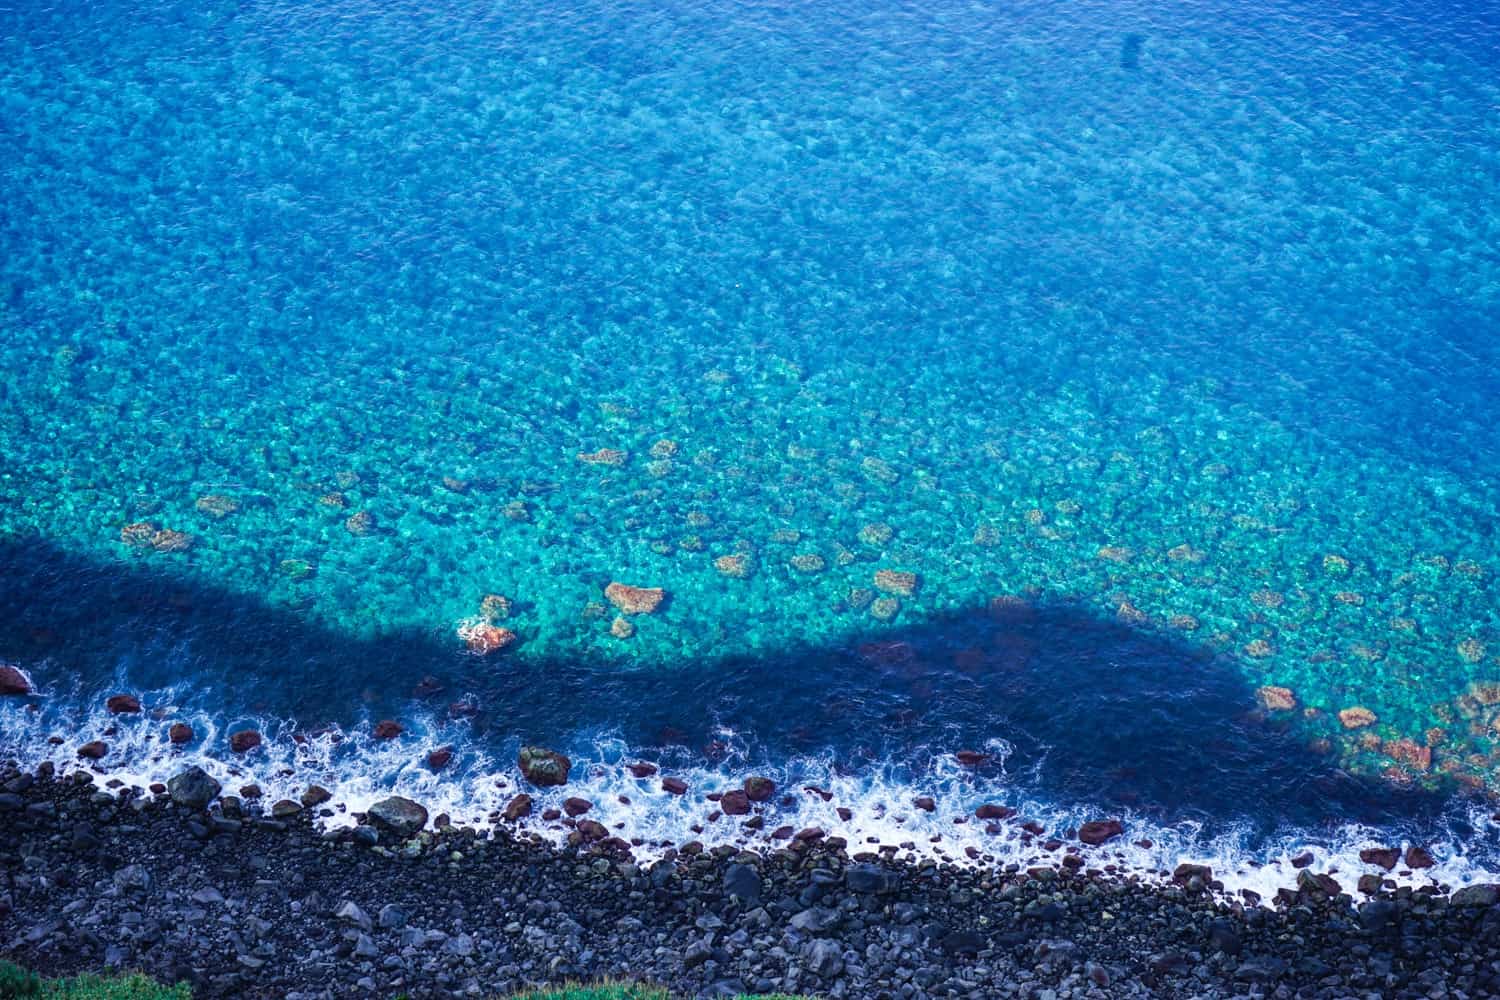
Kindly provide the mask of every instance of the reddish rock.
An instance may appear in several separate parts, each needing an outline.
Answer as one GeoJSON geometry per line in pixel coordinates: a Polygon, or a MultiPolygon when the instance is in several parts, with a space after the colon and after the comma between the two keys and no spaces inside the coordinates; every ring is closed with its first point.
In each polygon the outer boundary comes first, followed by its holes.
{"type": "Polygon", "coordinates": [[[582,815],[587,812],[592,808],[592,803],[588,800],[576,797],[570,797],[565,800],[563,804],[564,812],[570,817],[576,817],[582,815]]]}
{"type": "Polygon", "coordinates": [[[103,757],[107,751],[106,745],[101,741],[96,740],[85,743],[77,749],[77,756],[86,759],[97,760],[103,757]]]}
{"type": "Polygon", "coordinates": [[[642,779],[653,776],[658,773],[658,766],[647,762],[638,762],[629,765],[628,769],[634,777],[642,779]]]}
{"type": "Polygon", "coordinates": [[[429,768],[434,771],[442,770],[450,763],[454,750],[450,747],[443,747],[431,751],[427,756],[426,761],[429,768]]]}
{"type": "Polygon", "coordinates": [[[484,656],[508,648],[516,642],[518,636],[511,630],[486,623],[475,623],[460,627],[458,634],[465,643],[467,650],[475,655],[484,656]]]}
{"type": "Polygon", "coordinates": [[[1355,706],[1338,711],[1338,716],[1343,727],[1347,729],[1354,729],[1368,726],[1377,721],[1376,715],[1368,709],[1361,706],[1355,706]]]}
{"type": "Polygon", "coordinates": [[[726,815],[744,815],[749,813],[751,808],[751,802],[748,795],[742,790],[732,790],[723,794],[719,804],[726,815]]]}
{"type": "Polygon", "coordinates": [[[1035,836],[1040,836],[1045,832],[1045,828],[1037,821],[1028,821],[1022,824],[1022,829],[1027,832],[1035,836]]]}
{"type": "Polygon", "coordinates": [[[1413,845],[1408,847],[1405,853],[1405,860],[1406,866],[1412,869],[1424,869],[1433,867],[1435,863],[1433,856],[1423,847],[1413,845]]]}
{"type": "Polygon", "coordinates": [[[1257,689],[1256,695],[1258,703],[1265,711],[1289,711],[1297,708],[1297,700],[1291,689],[1285,687],[1267,685],[1257,689]]]}
{"type": "Polygon", "coordinates": [[[108,711],[114,714],[123,714],[138,713],[142,710],[139,701],[134,695],[126,694],[118,694],[108,698],[106,704],[108,711]]]}
{"type": "Polygon", "coordinates": [[[680,779],[673,777],[667,777],[662,779],[662,787],[664,791],[677,796],[684,795],[688,790],[688,785],[680,779]]]}
{"type": "Polygon", "coordinates": [[[300,796],[301,805],[306,808],[313,808],[331,800],[332,796],[329,790],[319,785],[311,785],[300,796]]]}
{"type": "Polygon", "coordinates": [[[245,799],[258,799],[262,797],[263,793],[261,788],[255,784],[250,784],[240,787],[240,796],[245,799]]]}
{"type": "Polygon", "coordinates": [[[602,841],[609,837],[608,831],[600,822],[586,819],[580,821],[577,825],[577,830],[584,840],[591,843],[602,841]]]}
{"type": "Polygon", "coordinates": [[[376,739],[385,740],[393,739],[398,736],[404,731],[404,727],[394,720],[386,719],[378,722],[373,729],[373,734],[376,739]]]}
{"type": "Polygon", "coordinates": [[[31,685],[26,675],[16,667],[6,664],[0,664],[0,696],[21,696],[28,695],[31,691],[31,685]]]}
{"type": "Polygon", "coordinates": [[[190,725],[178,722],[169,727],[168,737],[171,744],[180,745],[192,742],[197,734],[190,725]]]}
{"type": "Polygon", "coordinates": [[[1093,846],[1097,846],[1123,833],[1123,825],[1117,820],[1111,820],[1085,822],[1079,829],[1078,837],[1081,842],[1093,846]]]}
{"type": "Polygon", "coordinates": [[[935,811],[935,800],[931,797],[925,796],[921,796],[914,799],[914,803],[915,807],[929,813],[935,811]]]}
{"type": "Polygon", "coordinates": [[[792,826],[787,825],[776,828],[770,835],[771,839],[776,840],[790,840],[796,832],[792,826]]]}
{"type": "Polygon", "coordinates": [[[1415,770],[1424,772],[1430,769],[1432,761],[1432,748],[1419,744],[1408,737],[1392,741],[1386,741],[1383,745],[1385,752],[1393,759],[1415,770]]]}
{"type": "Polygon", "coordinates": [[[665,590],[658,588],[647,588],[632,586],[617,582],[611,582],[605,589],[604,594],[607,600],[622,612],[628,614],[650,614],[656,611],[666,596],[665,590]]]}
{"type": "Polygon", "coordinates": [[[960,750],[955,753],[955,758],[963,765],[973,767],[978,767],[983,765],[989,763],[991,759],[990,755],[976,751],[970,750],[960,750]]]}
{"type": "Polygon", "coordinates": [[[812,843],[822,839],[826,836],[826,832],[820,828],[812,827],[808,827],[798,832],[794,837],[795,841],[803,843],[812,843]]]}
{"type": "Polygon", "coordinates": [[[1362,862],[1378,866],[1388,871],[1392,870],[1400,860],[1401,854],[1400,850],[1396,848],[1368,848],[1360,851],[1359,857],[1362,862]]]}
{"type": "Polygon", "coordinates": [[[529,782],[540,787],[559,786],[567,782],[572,763],[568,757],[557,752],[537,747],[523,747],[519,754],[518,762],[521,772],[529,782]]]}
{"type": "Polygon", "coordinates": [[[775,784],[771,779],[760,776],[752,776],[745,779],[743,787],[746,796],[752,802],[766,802],[773,796],[776,788],[775,784]]]}
{"type": "Polygon", "coordinates": [[[1016,815],[1016,810],[1002,805],[988,803],[980,806],[975,812],[976,818],[983,820],[1001,820],[1010,818],[1016,815]]]}
{"type": "Polygon", "coordinates": [[[262,741],[261,734],[254,730],[243,730],[230,735],[229,744],[232,751],[238,753],[246,753],[261,745],[262,741]]]}
{"type": "Polygon", "coordinates": [[[541,815],[542,819],[547,822],[553,822],[560,819],[563,816],[561,810],[554,808],[544,809],[541,815]]]}
{"type": "Polygon", "coordinates": [[[533,809],[533,801],[531,795],[524,793],[520,793],[510,800],[503,811],[503,815],[506,820],[513,822],[530,815],[533,809]]]}

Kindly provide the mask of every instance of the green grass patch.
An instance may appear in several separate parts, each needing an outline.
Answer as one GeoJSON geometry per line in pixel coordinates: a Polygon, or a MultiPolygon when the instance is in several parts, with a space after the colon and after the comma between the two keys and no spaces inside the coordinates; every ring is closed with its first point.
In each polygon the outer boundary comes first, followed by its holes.
{"type": "Polygon", "coordinates": [[[167,987],[139,974],[105,977],[87,974],[59,979],[46,979],[8,962],[0,961],[0,1000],[146,1000],[191,1000],[191,992],[186,984],[167,987]]]}

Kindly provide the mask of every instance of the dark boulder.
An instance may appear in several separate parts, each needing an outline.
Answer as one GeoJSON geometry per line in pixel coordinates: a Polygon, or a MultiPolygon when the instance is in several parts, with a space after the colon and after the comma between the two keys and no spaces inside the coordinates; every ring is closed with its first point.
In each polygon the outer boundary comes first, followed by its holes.
{"type": "Polygon", "coordinates": [[[107,710],[114,714],[124,714],[139,713],[141,709],[140,701],[133,695],[127,694],[118,694],[108,698],[106,702],[107,710]]]}
{"type": "Polygon", "coordinates": [[[220,792],[222,787],[219,782],[209,775],[200,767],[194,765],[172,777],[167,783],[167,790],[173,802],[180,806],[195,810],[203,810],[220,792]]]}
{"type": "Polygon", "coordinates": [[[8,664],[0,664],[0,696],[21,696],[28,695],[31,691],[31,686],[27,677],[17,668],[8,664]]]}
{"type": "Polygon", "coordinates": [[[751,802],[766,802],[775,794],[776,785],[771,779],[760,776],[752,776],[745,779],[742,790],[751,802]]]}
{"type": "Polygon", "coordinates": [[[1081,842],[1093,846],[1097,846],[1123,834],[1123,825],[1117,820],[1111,819],[1100,821],[1090,821],[1081,825],[1078,832],[1078,837],[1081,842]]]}
{"type": "Polygon", "coordinates": [[[533,807],[533,801],[531,795],[524,793],[520,793],[510,800],[503,811],[503,815],[506,820],[514,822],[531,814],[533,807]]]}
{"type": "Polygon", "coordinates": [[[369,820],[376,825],[390,831],[398,837],[407,838],[418,832],[426,825],[428,817],[427,810],[418,803],[400,796],[392,796],[375,803],[368,811],[369,820]]]}
{"type": "Polygon", "coordinates": [[[560,786],[567,782],[572,763],[569,758],[555,751],[536,747],[522,747],[518,759],[519,766],[526,780],[539,787],[560,786]]]}
{"type": "Polygon", "coordinates": [[[232,751],[238,753],[246,753],[260,746],[262,742],[261,734],[254,730],[243,730],[230,735],[229,744],[232,751]]]}
{"type": "Polygon", "coordinates": [[[741,790],[732,790],[723,794],[719,805],[726,815],[744,815],[750,812],[751,802],[747,794],[741,790]]]}

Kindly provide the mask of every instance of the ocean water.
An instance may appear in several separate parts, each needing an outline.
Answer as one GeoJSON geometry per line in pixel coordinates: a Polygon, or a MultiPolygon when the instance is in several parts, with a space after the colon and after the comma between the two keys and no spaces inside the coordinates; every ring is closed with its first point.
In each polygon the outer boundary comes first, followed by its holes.
{"type": "Polygon", "coordinates": [[[1087,818],[1123,817],[1128,834],[1097,860],[1139,869],[1210,857],[1246,885],[1269,885],[1301,849],[1352,872],[1362,844],[1430,843],[1449,883],[1500,872],[1492,799],[1500,784],[1500,419],[1500,16],[1476,6],[1438,3],[739,3],[99,3],[0,8],[0,659],[26,671],[37,693],[0,704],[3,753],[75,764],[81,742],[104,739],[103,769],[145,783],[192,761],[281,795],[317,781],[339,788],[334,821],[394,788],[479,822],[516,792],[515,748],[537,742],[572,754],[576,780],[611,827],[642,842],[759,839],[700,798],[753,772],[779,780],[764,827],[820,825],[857,841],[1025,863],[1050,853],[1013,824],[954,823],[981,802],[1004,802],[1058,833],[1087,818]],[[620,614],[604,594],[611,581],[666,591],[654,613],[620,614]],[[680,799],[621,767],[642,758],[689,778],[680,799]],[[507,649],[478,656],[460,638],[486,620],[515,634],[507,649]],[[246,727],[266,734],[259,751],[233,755],[226,735],[246,727]],[[143,714],[109,716],[104,698],[138,694],[143,714]],[[368,735],[386,717],[406,727],[390,742],[368,735]],[[177,720],[196,729],[185,748],[164,739],[177,720]],[[443,745],[456,757],[435,773],[424,756],[443,745]]]}

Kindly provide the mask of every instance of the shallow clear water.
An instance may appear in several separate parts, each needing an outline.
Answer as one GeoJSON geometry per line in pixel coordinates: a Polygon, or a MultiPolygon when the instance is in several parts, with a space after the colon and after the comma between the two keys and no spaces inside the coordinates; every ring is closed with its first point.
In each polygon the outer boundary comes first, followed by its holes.
{"type": "MultiPolygon", "coordinates": [[[[843,779],[865,804],[930,784],[966,800],[1006,797],[1058,821],[1122,809],[1184,853],[1217,837],[1335,842],[1355,820],[1428,838],[1456,829],[1477,858],[1495,831],[1464,825],[1500,780],[1496,526],[1500,375],[1500,27],[1492,13],[1436,4],[962,4],[295,4],[102,4],[0,10],[0,528],[5,534],[0,658],[23,666],[45,696],[0,707],[11,745],[70,759],[75,742],[116,724],[109,763],[143,772],[172,767],[160,735],[180,715],[198,719],[199,751],[226,767],[222,733],[252,723],[284,737],[242,767],[269,780],[282,765],[375,788],[404,783],[478,812],[518,740],[543,741],[596,763],[642,752],[712,782],[747,768],[843,779]],[[490,593],[509,597],[513,648],[478,659],[456,637],[490,593]],[[603,589],[612,580],[667,590],[663,607],[618,629],[603,589]],[[112,691],[139,690],[161,719],[108,720],[96,707],[112,691]],[[288,735],[332,725],[351,737],[313,761],[288,735]],[[460,745],[460,765],[434,779],[418,767],[425,747],[460,745]],[[989,770],[948,773],[948,752],[990,747],[989,770]],[[379,748],[354,735],[389,715],[410,731],[379,748]],[[1290,688],[1294,710],[1262,711],[1262,685],[1290,688]],[[912,594],[877,589],[883,570],[917,574],[912,594]],[[160,528],[190,535],[185,552],[151,547],[160,528]],[[445,720],[452,699],[477,704],[477,720],[445,720]],[[1337,714],[1357,706],[1374,720],[1350,729],[1337,714]],[[424,674],[446,693],[412,699],[424,674]]],[[[662,835],[690,805],[638,794],[620,821],[662,835]]]]}

